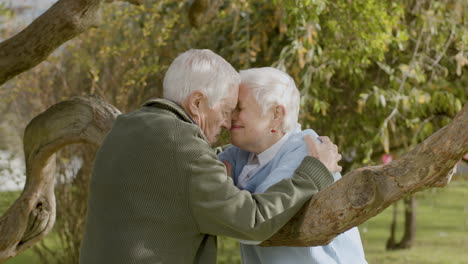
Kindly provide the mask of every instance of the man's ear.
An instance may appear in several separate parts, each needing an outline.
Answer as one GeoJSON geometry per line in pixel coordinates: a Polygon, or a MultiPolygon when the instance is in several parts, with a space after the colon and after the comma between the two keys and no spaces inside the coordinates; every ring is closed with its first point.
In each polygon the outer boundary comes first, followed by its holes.
{"type": "Polygon", "coordinates": [[[205,98],[206,97],[203,92],[197,90],[193,92],[184,100],[184,110],[195,120],[197,120],[200,116],[200,108],[202,104],[202,102],[205,98]]]}
{"type": "Polygon", "coordinates": [[[190,94],[187,98],[185,103],[186,109],[186,110],[190,115],[197,116],[200,114],[200,108],[202,101],[205,97],[205,94],[202,92],[198,90],[196,90],[196,91],[190,94]]]}

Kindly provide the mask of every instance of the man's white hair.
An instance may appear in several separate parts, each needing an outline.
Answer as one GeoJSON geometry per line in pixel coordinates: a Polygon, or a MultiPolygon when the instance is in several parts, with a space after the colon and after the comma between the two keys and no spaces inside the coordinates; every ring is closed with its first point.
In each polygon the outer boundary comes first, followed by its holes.
{"type": "Polygon", "coordinates": [[[191,49],[181,54],[173,61],[165,75],[163,83],[163,95],[165,99],[171,100],[177,103],[181,103],[185,98],[195,91],[198,90],[204,93],[208,99],[209,106],[212,107],[218,103],[228,95],[230,90],[238,88],[240,81],[239,73],[224,59],[210,50],[206,49],[201,50],[197,49],[191,49]]]}
{"type": "Polygon", "coordinates": [[[283,105],[286,111],[282,126],[283,131],[288,132],[292,130],[297,126],[300,103],[300,94],[293,79],[286,73],[277,69],[269,67],[264,67],[262,68],[256,68],[240,71],[241,81],[241,85],[245,86],[251,90],[256,100],[262,107],[264,115],[268,111],[272,111],[272,107],[279,105],[283,105]]]}

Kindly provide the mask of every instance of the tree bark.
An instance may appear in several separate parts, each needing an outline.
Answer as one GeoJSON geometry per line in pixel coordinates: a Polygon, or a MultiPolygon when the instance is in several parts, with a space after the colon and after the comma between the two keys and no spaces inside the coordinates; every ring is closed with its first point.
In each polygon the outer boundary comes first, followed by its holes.
{"type": "Polygon", "coordinates": [[[55,152],[66,145],[77,143],[88,143],[97,149],[112,125],[114,119],[120,112],[115,108],[94,97],[78,98],[56,104],[32,120],[25,129],[24,146],[27,179],[24,189],[21,195],[0,219],[0,264],[28,248],[48,234],[54,225],[56,212],[54,190],[55,160],[55,152]]]}
{"type": "MultiPolygon", "coordinates": [[[[102,0],[59,0],[44,13],[23,30],[14,36],[0,43],[0,85],[17,75],[32,68],[44,60],[56,49],[62,44],[84,32],[90,28],[99,24],[99,10],[102,0]]],[[[143,0],[122,0],[135,4],[140,4],[143,0]]],[[[106,2],[113,2],[113,0],[106,0],[106,2]]]]}
{"type": "MultiPolygon", "coordinates": [[[[377,214],[394,202],[403,197],[426,188],[444,186],[450,181],[452,169],[468,150],[468,103],[451,123],[437,132],[400,159],[383,166],[370,167],[358,169],[347,174],[337,182],[316,194],[290,222],[271,238],[261,244],[268,246],[286,245],[295,246],[313,246],[326,244],[339,234],[361,223],[377,214]]],[[[55,218],[55,203],[53,191],[53,182],[54,153],[65,145],[81,142],[99,146],[119,111],[112,106],[98,99],[92,98],[77,98],[56,104],[32,120],[25,130],[24,143],[27,181],[23,192],[20,197],[6,212],[0,219],[0,263],[24,250],[45,236],[52,228],[55,218]]]]}

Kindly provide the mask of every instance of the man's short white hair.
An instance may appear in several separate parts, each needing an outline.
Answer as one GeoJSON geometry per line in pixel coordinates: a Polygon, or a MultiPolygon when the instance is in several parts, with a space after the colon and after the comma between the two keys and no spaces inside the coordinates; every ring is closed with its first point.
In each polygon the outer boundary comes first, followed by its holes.
{"type": "Polygon", "coordinates": [[[191,49],[181,54],[173,61],[165,75],[163,83],[163,94],[164,98],[175,102],[180,103],[188,96],[195,91],[198,90],[204,93],[208,99],[209,106],[212,107],[218,103],[228,95],[230,90],[238,88],[240,81],[239,73],[224,59],[210,50],[206,49],[201,50],[197,49],[191,49]]]}
{"type": "Polygon", "coordinates": [[[256,68],[240,71],[241,81],[241,85],[251,89],[257,102],[262,106],[263,114],[272,110],[272,107],[279,105],[284,105],[286,112],[282,128],[284,132],[288,132],[292,130],[297,126],[300,103],[300,94],[293,79],[286,73],[277,69],[269,67],[264,67],[262,68],[256,68]]]}

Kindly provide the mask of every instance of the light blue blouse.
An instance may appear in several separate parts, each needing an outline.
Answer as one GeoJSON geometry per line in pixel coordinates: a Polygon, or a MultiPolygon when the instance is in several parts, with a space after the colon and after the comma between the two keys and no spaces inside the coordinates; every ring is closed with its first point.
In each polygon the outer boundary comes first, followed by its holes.
{"type": "MultiPolygon", "coordinates": [[[[367,264],[358,228],[354,227],[338,236],[326,246],[306,247],[261,247],[255,245],[240,243],[242,263],[245,264],[311,264],[367,264]]],[[[307,154],[307,146],[303,139],[305,135],[311,135],[317,138],[318,136],[314,131],[309,129],[302,131],[297,127],[289,136],[279,150],[275,157],[248,179],[247,183],[244,185],[244,189],[252,193],[262,193],[272,185],[286,178],[290,178],[303,159],[307,154]]],[[[251,153],[232,146],[227,149],[219,155],[220,160],[228,160],[234,168],[232,173],[234,184],[238,185],[237,179],[247,162],[251,153]]],[[[334,173],[335,181],[342,177],[339,173],[334,173]]]]}

